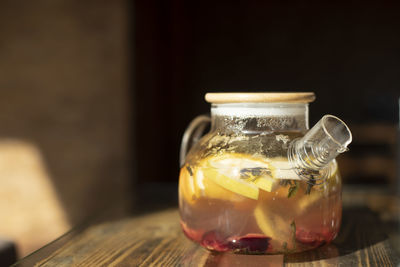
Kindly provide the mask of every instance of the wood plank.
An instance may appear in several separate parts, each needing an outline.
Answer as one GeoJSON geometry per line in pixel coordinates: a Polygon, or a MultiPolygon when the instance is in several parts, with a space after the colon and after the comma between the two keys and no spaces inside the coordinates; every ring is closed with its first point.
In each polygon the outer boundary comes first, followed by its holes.
{"type": "Polygon", "coordinates": [[[227,253],[212,253],[187,239],[181,231],[179,224],[179,215],[177,209],[171,209],[146,215],[101,224],[90,227],[50,255],[38,262],[35,266],[174,266],[290,266],[395,266],[400,262],[387,237],[379,226],[380,222],[377,214],[366,208],[346,208],[344,212],[342,228],[340,234],[333,243],[311,251],[289,255],[268,255],[262,256],[238,255],[227,253]]]}
{"type": "Polygon", "coordinates": [[[387,236],[383,231],[377,214],[366,208],[346,208],[343,213],[343,217],[342,228],[338,236],[333,243],[315,250],[285,256],[285,266],[304,266],[303,264],[307,263],[307,266],[336,266],[342,264],[347,264],[344,266],[395,266],[399,263],[399,259],[391,245],[387,236]]]}

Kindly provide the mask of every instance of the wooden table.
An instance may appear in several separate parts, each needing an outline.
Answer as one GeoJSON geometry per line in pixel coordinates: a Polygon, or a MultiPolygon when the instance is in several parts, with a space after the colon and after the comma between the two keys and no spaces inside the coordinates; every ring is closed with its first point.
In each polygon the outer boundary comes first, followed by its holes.
{"type": "Polygon", "coordinates": [[[349,190],[344,192],[344,205],[342,229],[339,235],[333,243],[311,251],[289,255],[252,256],[223,253],[218,254],[209,252],[198,245],[188,240],[183,234],[179,225],[179,216],[177,208],[172,208],[89,226],[74,230],[52,243],[17,263],[16,266],[160,266],[331,266],[396,266],[400,263],[399,250],[399,206],[397,197],[382,193],[349,190]]]}

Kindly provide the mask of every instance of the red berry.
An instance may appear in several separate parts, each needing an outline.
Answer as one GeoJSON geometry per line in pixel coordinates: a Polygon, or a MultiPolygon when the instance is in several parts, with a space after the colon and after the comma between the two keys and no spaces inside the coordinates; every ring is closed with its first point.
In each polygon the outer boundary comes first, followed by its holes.
{"type": "Polygon", "coordinates": [[[296,230],[296,240],[304,244],[309,245],[313,247],[317,247],[325,243],[329,243],[332,239],[332,233],[328,232],[319,233],[303,229],[302,230],[301,228],[296,230]]]}
{"type": "Polygon", "coordinates": [[[198,230],[194,230],[188,227],[182,222],[181,221],[181,226],[184,234],[191,240],[196,241],[194,242],[199,242],[201,241],[202,233],[203,231],[198,230]]]}
{"type": "Polygon", "coordinates": [[[225,240],[218,232],[214,231],[209,231],[203,235],[202,240],[200,244],[208,249],[222,252],[224,251],[228,251],[229,249],[225,240]]]}
{"type": "Polygon", "coordinates": [[[267,237],[263,235],[255,234],[248,234],[248,235],[241,237],[232,239],[229,243],[229,248],[235,251],[235,252],[248,253],[265,253],[269,247],[271,238],[267,237]]]}

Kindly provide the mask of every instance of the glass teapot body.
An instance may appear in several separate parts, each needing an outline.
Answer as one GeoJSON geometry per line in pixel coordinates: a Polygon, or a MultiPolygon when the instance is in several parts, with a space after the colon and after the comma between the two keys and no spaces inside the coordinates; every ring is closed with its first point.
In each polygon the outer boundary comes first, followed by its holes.
{"type": "Polygon", "coordinates": [[[332,241],[338,233],[341,220],[341,179],[335,159],[329,163],[329,176],[322,180],[317,179],[318,174],[310,172],[309,179],[305,179],[295,173],[288,161],[288,150],[292,141],[304,135],[308,129],[308,103],[225,103],[211,105],[211,130],[193,145],[181,165],[179,184],[179,203],[182,230],[188,238],[210,250],[249,254],[265,254],[292,253],[311,249],[332,241]]]}

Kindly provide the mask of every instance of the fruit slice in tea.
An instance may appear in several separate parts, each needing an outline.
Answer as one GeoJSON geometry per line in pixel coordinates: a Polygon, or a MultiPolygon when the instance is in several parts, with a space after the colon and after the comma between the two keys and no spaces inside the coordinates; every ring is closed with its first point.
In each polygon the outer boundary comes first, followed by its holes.
{"type": "Polygon", "coordinates": [[[230,191],[245,197],[256,200],[258,199],[259,189],[271,192],[275,189],[278,184],[277,180],[272,178],[269,174],[269,167],[268,162],[261,159],[252,157],[247,155],[235,154],[227,154],[220,156],[215,156],[207,158],[203,160],[202,169],[204,175],[204,179],[210,179],[216,184],[230,191]]]}
{"type": "Polygon", "coordinates": [[[276,252],[288,249],[293,249],[295,246],[295,225],[294,220],[291,221],[277,213],[276,210],[271,209],[270,205],[274,205],[274,203],[269,203],[265,201],[258,204],[254,211],[254,216],[257,224],[263,234],[271,238],[271,244],[273,248],[276,252]]]}

